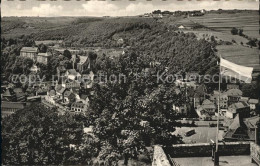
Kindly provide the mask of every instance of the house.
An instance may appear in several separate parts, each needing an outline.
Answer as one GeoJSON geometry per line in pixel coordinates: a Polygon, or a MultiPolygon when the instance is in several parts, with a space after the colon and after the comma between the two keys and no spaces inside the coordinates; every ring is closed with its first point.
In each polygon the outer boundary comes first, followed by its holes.
{"type": "Polygon", "coordinates": [[[68,69],[65,73],[65,77],[66,77],[71,80],[76,80],[80,79],[81,76],[80,73],[76,72],[76,70],[74,69],[68,69]]]}
{"type": "Polygon", "coordinates": [[[90,62],[88,56],[79,56],[80,60],[78,64],[77,62],[77,70],[81,73],[85,70],[90,69],[90,62]]]}
{"type": "Polygon", "coordinates": [[[47,65],[51,56],[49,53],[38,53],[37,58],[37,62],[42,63],[46,65],[47,65]]]}
{"type": "Polygon", "coordinates": [[[61,83],[62,87],[67,88],[79,88],[80,86],[80,82],[76,80],[74,80],[66,79],[63,83],[62,81],[62,85],[61,83]]]}
{"type": "Polygon", "coordinates": [[[38,52],[38,48],[36,47],[23,47],[20,51],[20,56],[21,56],[25,58],[29,58],[35,61],[36,61],[37,54],[38,52]]]}
{"type": "Polygon", "coordinates": [[[250,108],[248,104],[244,102],[236,102],[238,103],[234,103],[229,106],[227,111],[226,113],[226,117],[228,118],[232,118],[232,119],[238,114],[240,114],[241,117],[245,118],[249,117],[250,113],[250,108]]]}
{"type": "Polygon", "coordinates": [[[182,25],[181,25],[177,28],[180,29],[184,29],[186,28],[182,25]]]}
{"type": "Polygon", "coordinates": [[[36,73],[40,71],[40,67],[39,69],[35,64],[30,68],[30,71],[36,73]]]}
{"type": "Polygon", "coordinates": [[[227,89],[226,87],[227,90],[232,89],[239,89],[239,85],[235,84],[227,84],[227,89]]]}
{"type": "Polygon", "coordinates": [[[257,105],[259,101],[256,99],[249,99],[248,102],[250,106],[250,110],[255,110],[256,109],[256,105],[257,105]]]}
{"type": "MultiPolygon", "coordinates": [[[[220,103],[220,108],[228,108],[228,97],[226,93],[220,93],[220,100],[219,105],[220,103]]],[[[218,105],[219,91],[213,91],[213,93],[210,97],[211,101],[212,101],[217,105],[218,105]]]]}
{"type": "Polygon", "coordinates": [[[6,90],[2,95],[2,100],[5,101],[16,101],[16,95],[12,88],[7,88],[6,90]]]}
{"type": "Polygon", "coordinates": [[[14,113],[18,110],[25,108],[26,104],[25,102],[12,102],[2,101],[1,104],[1,111],[2,117],[5,117],[10,115],[14,113]]]}
{"type": "Polygon", "coordinates": [[[64,76],[66,72],[66,67],[65,69],[64,65],[59,65],[61,66],[58,66],[56,70],[57,70],[57,73],[58,77],[64,76]]]}
{"type": "Polygon", "coordinates": [[[226,93],[228,97],[228,105],[232,105],[231,104],[239,102],[239,101],[242,96],[242,91],[239,89],[230,89],[226,91],[226,93]]]}
{"type": "Polygon", "coordinates": [[[241,102],[248,102],[249,101],[249,97],[242,97],[238,100],[241,102]]]}
{"type": "Polygon", "coordinates": [[[83,113],[83,114],[87,111],[88,105],[81,102],[73,102],[71,105],[71,111],[75,113],[83,113]]]}
{"type": "Polygon", "coordinates": [[[258,121],[259,123],[260,117],[257,116],[249,118],[245,118],[243,119],[238,113],[236,116],[229,126],[227,132],[223,135],[224,141],[255,141],[256,136],[256,132],[259,132],[259,130],[257,127],[257,125],[258,121]]]}
{"type": "Polygon", "coordinates": [[[67,89],[66,89],[63,94],[63,102],[68,103],[70,103],[75,102],[76,98],[75,94],[71,91],[67,89]]]}
{"type": "Polygon", "coordinates": [[[202,104],[202,101],[206,99],[207,91],[207,89],[205,85],[204,84],[200,84],[202,85],[199,85],[197,89],[195,90],[194,95],[194,108],[198,107],[197,106],[202,104]]]}
{"type": "Polygon", "coordinates": [[[185,104],[181,106],[179,106],[175,104],[173,104],[172,109],[178,113],[183,115],[187,115],[187,106],[185,104]]]}
{"type": "Polygon", "coordinates": [[[198,105],[196,111],[198,115],[201,119],[207,120],[211,119],[211,117],[215,115],[215,113],[216,107],[214,103],[207,99],[203,101],[202,105],[198,105]]]}
{"type": "Polygon", "coordinates": [[[15,88],[14,91],[16,95],[16,101],[21,102],[25,102],[26,100],[26,95],[21,88],[15,88]]]}

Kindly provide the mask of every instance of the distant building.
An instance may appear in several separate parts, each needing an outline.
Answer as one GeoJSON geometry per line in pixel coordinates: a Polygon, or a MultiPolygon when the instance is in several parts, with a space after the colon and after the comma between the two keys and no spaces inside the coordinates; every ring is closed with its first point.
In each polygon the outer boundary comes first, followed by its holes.
{"type": "Polygon", "coordinates": [[[250,108],[248,104],[244,102],[236,102],[238,103],[234,103],[228,107],[228,109],[226,113],[226,117],[229,118],[234,118],[237,114],[241,114],[239,115],[243,118],[245,118],[249,117],[250,113],[250,108]]]}
{"type": "Polygon", "coordinates": [[[88,105],[81,102],[75,102],[71,104],[71,111],[75,113],[83,113],[83,114],[87,111],[88,105]]]}
{"type": "MultiPolygon", "coordinates": [[[[226,93],[220,93],[220,101],[219,105],[220,103],[220,108],[228,108],[228,97],[226,93]]],[[[219,91],[213,91],[213,93],[210,98],[213,102],[214,101],[215,104],[218,105],[219,91]]]]}
{"type": "Polygon", "coordinates": [[[37,58],[37,62],[42,63],[46,65],[48,64],[50,58],[50,54],[46,53],[38,53],[37,58]]]}
{"type": "Polygon", "coordinates": [[[227,90],[232,89],[239,89],[239,85],[235,84],[227,84],[227,90]]]}
{"type": "Polygon", "coordinates": [[[256,109],[256,105],[257,105],[259,101],[256,99],[249,99],[248,102],[250,106],[251,111],[252,110],[255,110],[256,109]]]}
{"type": "Polygon", "coordinates": [[[228,97],[228,105],[232,105],[231,104],[239,102],[239,101],[242,96],[242,91],[239,89],[228,89],[230,90],[226,91],[226,93],[228,97]]]}
{"type": "Polygon", "coordinates": [[[2,101],[16,101],[16,95],[12,88],[7,88],[6,90],[2,95],[2,101]]]}
{"type": "Polygon", "coordinates": [[[182,25],[181,25],[177,28],[180,29],[184,29],[186,28],[182,25]]]}
{"type": "Polygon", "coordinates": [[[78,62],[77,65],[77,69],[81,74],[84,70],[89,69],[90,69],[90,62],[88,56],[79,56],[80,60],[79,64],[78,62]]]}
{"type": "Polygon", "coordinates": [[[36,61],[36,57],[38,52],[38,48],[36,47],[23,47],[20,51],[20,56],[21,56],[25,58],[29,58],[34,60],[35,61],[36,61]]]}
{"type": "Polygon", "coordinates": [[[215,116],[216,107],[214,103],[207,99],[205,100],[204,100],[202,104],[197,106],[196,110],[197,114],[201,119],[205,120],[209,120],[213,117],[211,116],[215,116]]]}
{"type": "Polygon", "coordinates": [[[18,110],[25,108],[26,104],[27,103],[21,102],[10,102],[2,101],[1,104],[1,111],[2,117],[8,116],[14,113],[18,110]]]}
{"type": "Polygon", "coordinates": [[[73,80],[78,80],[81,76],[80,72],[79,74],[75,69],[68,69],[65,73],[65,75],[68,79],[73,80]]]}
{"type": "Polygon", "coordinates": [[[66,67],[65,69],[64,65],[59,65],[61,66],[58,66],[56,70],[57,70],[57,73],[58,77],[64,76],[66,72],[66,67]]]}
{"type": "Polygon", "coordinates": [[[183,115],[187,115],[187,106],[185,105],[179,106],[175,104],[173,104],[172,109],[178,113],[183,115]]]}

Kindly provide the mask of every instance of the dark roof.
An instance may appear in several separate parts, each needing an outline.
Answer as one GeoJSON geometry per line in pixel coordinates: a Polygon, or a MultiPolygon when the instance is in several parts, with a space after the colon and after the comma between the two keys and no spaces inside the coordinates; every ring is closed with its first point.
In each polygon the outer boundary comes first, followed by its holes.
{"type": "Polygon", "coordinates": [[[81,102],[75,102],[71,104],[71,107],[84,108],[85,104],[84,104],[81,102]]]}
{"type": "Polygon", "coordinates": [[[36,47],[24,47],[20,50],[23,52],[36,52],[34,53],[38,52],[38,48],[36,47]]]}
{"type": "Polygon", "coordinates": [[[245,117],[244,122],[247,127],[247,128],[251,129],[256,127],[258,122],[260,122],[260,117],[258,116],[253,116],[255,117],[246,118],[245,117]]]}
{"type": "Polygon", "coordinates": [[[3,96],[11,96],[15,95],[15,94],[13,90],[14,89],[9,88],[4,92],[3,96]]]}
{"type": "Polygon", "coordinates": [[[239,109],[247,107],[249,107],[248,104],[247,104],[244,102],[236,102],[238,103],[234,103],[229,106],[229,108],[239,109]]]}
{"type": "Polygon", "coordinates": [[[25,107],[26,103],[20,102],[8,102],[2,101],[1,104],[1,108],[8,108],[23,109],[25,107]]]}
{"type": "Polygon", "coordinates": [[[86,100],[88,97],[88,95],[82,94],[80,97],[81,99],[86,100]]]}

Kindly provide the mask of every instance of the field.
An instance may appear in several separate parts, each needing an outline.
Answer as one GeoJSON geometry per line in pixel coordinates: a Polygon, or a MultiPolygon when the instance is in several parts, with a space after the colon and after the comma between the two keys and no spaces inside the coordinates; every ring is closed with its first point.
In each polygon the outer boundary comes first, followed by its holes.
{"type": "Polygon", "coordinates": [[[238,45],[219,45],[218,47],[217,45],[218,54],[219,54],[224,58],[228,60],[238,64],[256,68],[259,68],[260,64],[259,52],[258,49],[254,48],[250,48],[238,45]]]}
{"type": "Polygon", "coordinates": [[[198,23],[214,30],[219,32],[223,32],[229,34],[232,27],[235,27],[239,29],[243,29],[244,31],[243,33],[253,38],[259,38],[259,25],[257,20],[259,19],[258,11],[253,11],[249,13],[237,13],[229,14],[225,13],[221,14],[207,14],[201,17],[194,17],[186,18],[193,22],[198,23]]]}

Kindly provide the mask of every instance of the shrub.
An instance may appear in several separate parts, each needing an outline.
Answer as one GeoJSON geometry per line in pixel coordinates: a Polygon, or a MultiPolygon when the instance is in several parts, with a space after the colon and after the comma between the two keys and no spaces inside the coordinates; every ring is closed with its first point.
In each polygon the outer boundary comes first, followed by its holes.
{"type": "Polygon", "coordinates": [[[233,35],[237,35],[238,33],[238,29],[234,27],[233,27],[231,31],[232,36],[233,35]]]}

